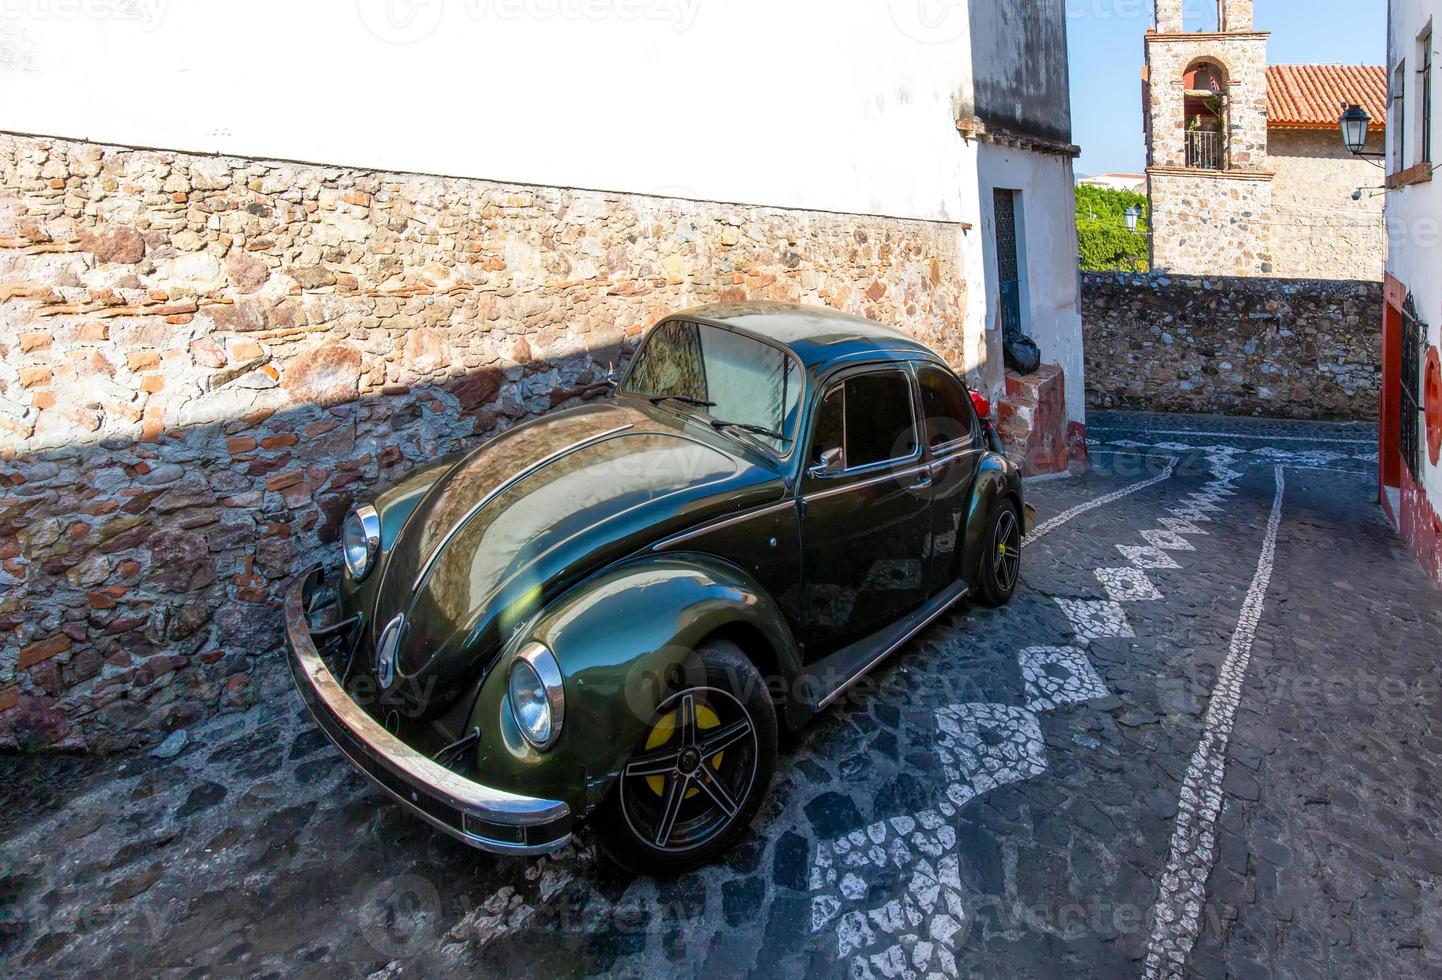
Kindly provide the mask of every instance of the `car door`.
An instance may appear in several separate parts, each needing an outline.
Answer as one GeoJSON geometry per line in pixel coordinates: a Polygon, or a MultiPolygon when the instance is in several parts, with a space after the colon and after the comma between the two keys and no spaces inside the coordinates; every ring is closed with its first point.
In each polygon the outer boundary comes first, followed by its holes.
{"type": "Polygon", "coordinates": [[[965,386],[950,372],[938,365],[918,364],[915,369],[922,417],[922,429],[931,484],[927,489],[931,503],[929,514],[931,547],[927,558],[927,596],[935,595],[962,577],[960,564],[961,534],[971,500],[971,492],[983,453],[981,430],[965,386]]]}
{"type": "Polygon", "coordinates": [[[822,657],[887,625],[923,601],[927,584],[925,547],[929,531],[928,468],[923,461],[912,376],[906,364],[896,364],[851,371],[826,385],[813,413],[806,468],[802,478],[802,545],[808,631],[806,656],[809,661],[822,657]],[[839,451],[839,460],[829,473],[822,465],[823,454],[839,451]]]}

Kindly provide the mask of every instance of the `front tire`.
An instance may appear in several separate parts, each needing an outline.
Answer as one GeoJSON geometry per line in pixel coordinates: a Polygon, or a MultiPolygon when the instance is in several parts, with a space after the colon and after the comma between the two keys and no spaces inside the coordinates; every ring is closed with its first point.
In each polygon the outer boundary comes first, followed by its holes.
{"type": "Polygon", "coordinates": [[[748,828],[769,787],[776,760],[777,720],[768,692],[757,669],[738,647],[728,641],[710,640],[700,646],[684,680],[663,697],[646,733],[596,815],[599,845],[611,860],[637,875],[671,876],[705,865],[730,848],[748,828]]]}
{"type": "Polygon", "coordinates": [[[979,577],[979,597],[983,604],[996,607],[1009,603],[1020,581],[1021,542],[1021,519],[1015,504],[1009,500],[1003,500],[994,508],[984,540],[979,577]]]}

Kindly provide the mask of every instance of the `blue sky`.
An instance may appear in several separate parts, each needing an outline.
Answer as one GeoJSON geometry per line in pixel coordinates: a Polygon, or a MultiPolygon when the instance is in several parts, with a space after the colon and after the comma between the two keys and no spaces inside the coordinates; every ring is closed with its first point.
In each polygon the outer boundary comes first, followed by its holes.
{"type": "MultiPolygon", "coordinates": [[[[1143,38],[1153,22],[1153,0],[1065,0],[1068,19],[1073,138],[1084,150],[1076,165],[1077,175],[1110,172],[1139,172],[1144,168],[1145,154],[1142,132],[1140,74],[1144,59],[1143,38]]],[[[1270,32],[1269,61],[1273,64],[1321,63],[1382,64],[1385,60],[1386,0],[1255,0],[1256,27],[1270,32]]],[[[1200,27],[1208,15],[1215,26],[1215,0],[1186,0],[1189,30],[1195,22],[1200,27]]]]}

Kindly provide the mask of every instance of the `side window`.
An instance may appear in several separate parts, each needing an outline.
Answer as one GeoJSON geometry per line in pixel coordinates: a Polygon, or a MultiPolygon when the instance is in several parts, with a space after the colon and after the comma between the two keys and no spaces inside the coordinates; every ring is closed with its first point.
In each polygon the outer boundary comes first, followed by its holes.
{"type": "Polygon", "coordinates": [[[819,408],[812,448],[813,462],[817,462],[824,450],[840,447],[844,450],[844,463],[846,470],[913,456],[917,450],[917,438],[913,416],[910,384],[906,375],[898,371],[883,371],[853,377],[828,391],[819,408]]]}
{"type": "Polygon", "coordinates": [[[918,372],[927,443],[932,449],[972,438],[972,414],[968,404],[969,397],[962,386],[949,374],[934,367],[921,367],[918,372]]]}
{"type": "Polygon", "coordinates": [[[812,451],[813,463],[819,462],[825,452],[835,449],[844,449],[845,385],[838,385],[827,392],[823,399],[818,412],[812,451]]]}

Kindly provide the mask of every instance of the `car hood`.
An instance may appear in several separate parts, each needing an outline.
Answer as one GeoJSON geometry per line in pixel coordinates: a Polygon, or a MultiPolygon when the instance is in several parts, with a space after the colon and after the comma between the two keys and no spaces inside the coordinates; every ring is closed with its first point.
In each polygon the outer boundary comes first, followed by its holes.
{"type": "Polygon", "coordinates": [[[691,431],[679,419],[617,402],[565,411],[513,428],[464,457],[433,485],[404,524],[385,562],[371,626],[373,644],[387,625],[402,615],[394,692],[426,718],[443,711],[493,663],[506,639],[541,607],[592,572],[655,541],[715,517],[779,499],[786,491],[781,475],[707,432],[691,431]]]}

